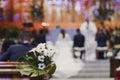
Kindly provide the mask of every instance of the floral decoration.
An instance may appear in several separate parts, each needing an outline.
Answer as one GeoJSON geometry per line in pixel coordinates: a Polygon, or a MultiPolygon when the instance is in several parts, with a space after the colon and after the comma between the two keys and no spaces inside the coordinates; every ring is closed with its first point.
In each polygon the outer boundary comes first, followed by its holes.
{"type": "Polygon", "coordinates": [[[20,57],[18,60],[20,62],[24,62],[22,63],[28,64],[28,66],[18,65],[17,67],[19,70],[22,76],[23,75],[29,76],[31,77],[35,77],[40,76],[46,74],[52,74],[54,73],[56,69],[56,65],[52,60],[53,55],[55,54],[55,50],[54,47],[45,43],[41,43],[35,48],[34,48],[28,52],[27,52],[25,56],[20,57]]]}

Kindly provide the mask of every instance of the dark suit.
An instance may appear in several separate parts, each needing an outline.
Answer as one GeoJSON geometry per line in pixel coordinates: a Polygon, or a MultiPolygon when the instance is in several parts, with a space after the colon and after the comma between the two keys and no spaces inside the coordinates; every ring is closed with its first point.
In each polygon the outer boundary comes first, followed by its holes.
{"type": "Polygon", "coordinates": [[[85,38],[84,37],[81,33],[79,33],[75,35],[73,41],[74,41],[73,46],[74,47],[84,47],[85,38]]]}
{"type": "Polygon", "coordinates": [[[46,35],[44,34],[38,34],[35,38],[35,45],[38,45],[40,43],[46,43],[46,35]]]}
{"type": "Polygon", "coordinates": [[[9,48],[7,48],[9,49],[0,56],[0,61],[16,61],[20,56],[24,56],[26,52],[27,52],[33,48],[34,47],[26,43],[24,43],[22,44],[13,45],[9,48]]]}
{"type": "Polygon", "coordinates": [[[106,54],[107,54],[107,48],[106,50],[104,49],[99,50],[98,48],[100,47],[101,48],[107,47],[107,39],[108,41],[107,36],[105,33],[101,32],[99,32],[96,36],[97,46],[96,55],[97,59],[104,59],[108,58],[103,55],[106,54]]]}
{"type": "Polygon", "coordinates": [[[78,33],[74,36],[73,41],[73,55],[76,59],[75,51],[80,51],[81,53],[80,58],[82,58],[82,54],[84,53],[84,50],[83,50],[79,49],[85,47],[84,46],[85,39],[83,35],[80,33],[78,33]],[[77,48],[80,50],[78,50],[74,49],[77,48]]]}
{"type": "Polygon", "coordinates": [[[7,50],[10,46],[15,44],[16,43],[12,40],[9,40],[7,39],[3,42],[2,47],[2,53],[6,51],[7,51],[7,50]]]}

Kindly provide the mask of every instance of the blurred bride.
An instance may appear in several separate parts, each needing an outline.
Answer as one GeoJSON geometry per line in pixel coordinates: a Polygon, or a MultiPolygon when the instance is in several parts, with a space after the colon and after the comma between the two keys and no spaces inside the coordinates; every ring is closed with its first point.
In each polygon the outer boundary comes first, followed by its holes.
{"type": "Polygon", "coordinates": [[[57,66],[56,72],[55,72],[54,76],[56,77],[63,78],[67,78],[75,75],[82,69],[83,65],[84,65],[82,61],[79,60],[79,62],[76,62],[73,57],[72,48],[72,40],[71,40],[69,35],[66,33],[64,29],[61,29],[61,33],[58,35],[58,39],[56,41],[55,45],[57,52],[56,50],[56,54],[53,59],[55,62],[57,66]]]}

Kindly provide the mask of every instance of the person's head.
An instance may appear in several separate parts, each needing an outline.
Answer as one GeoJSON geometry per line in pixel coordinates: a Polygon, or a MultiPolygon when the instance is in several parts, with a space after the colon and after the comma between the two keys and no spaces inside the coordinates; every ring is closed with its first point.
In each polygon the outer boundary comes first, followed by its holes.
{"type": "Polygon", "coordinates": [[[101,27],[98,31],[98,33],[104,33],[103,29],[101,27]]]}
{"type": "Polygon", "coordinates": [[[65,36],[65,30],[63,29],[61,29],[61,34],[63,35],[63,39],[65,36]]]}
{"type": "Polygon", "coordinates": [[[39,29],[39,34],[44,34],[45,32],[44,28],[43,30],[42,28],[40,31],[39,29]]]}
{"type": "Polygon", "coordinates": [[[61,29],[61,33],[64,34],[65,32],[65,30],[63,29],[61,29]]]}
{"type": "Polygon", "coordinates": [[[31,43],[32,36],[31,36],[30,32],[26,31],[24,31],[20,33],[19,37],[20,43],[31,43]]]}
{"type": "Polygon", "coordinates": [[[86,17],[85,20],[88,24],[89,22],[89,17],[86,17]]]}
{"type": "Polygon", "coordinates": [[[79,33],[80,31],[80,29],[76,29],[76,32],[79,33]]]}

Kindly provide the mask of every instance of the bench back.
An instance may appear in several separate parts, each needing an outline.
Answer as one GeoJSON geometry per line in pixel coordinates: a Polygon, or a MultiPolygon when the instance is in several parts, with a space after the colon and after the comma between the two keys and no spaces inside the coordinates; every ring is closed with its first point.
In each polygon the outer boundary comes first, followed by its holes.
{"type": "Polygon", "coordinates": [[[26,76],[21,76],[20,72],[19,71],[16,67],[18,65],[26,65],[26,64],[18,62],[0,62],[0,78],[5,78],[9,77],[7,78],[19,77],[17,78],[21,77],[25,77],[26,76]]]}

